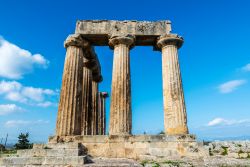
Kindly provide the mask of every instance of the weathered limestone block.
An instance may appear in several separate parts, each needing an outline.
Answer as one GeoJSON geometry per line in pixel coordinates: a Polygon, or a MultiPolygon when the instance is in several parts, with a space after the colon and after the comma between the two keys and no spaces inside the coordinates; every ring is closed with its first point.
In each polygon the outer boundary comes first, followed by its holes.
{"type": "Polygon", "coordinates": [[[162,65],[163,85],[163,89],[164,111],[164,122],[165,130],[166,134],[172,135],[179,134],[187,134],[188,132],[187,123],[186,110],[183,91],[182,84],[180,69],[178,58],[178,48],[180,48],[183,42],[182,38],[176,35],[172,34],[168,34],[160,37],[157,43],[157,47],[162,49],[162,65]]]}
{"type": "Polygon", "coordinates": [[[250,141],[213,141],[215,142],[211,142],[206,146],[205,147],[209,153],[210,156],[221,156],[233,158],[241,158],[245,159],[250,158],[250,141]]]}
{"type": "Polygon", "coordinates": [[[83,54],[82,47],[84,46],[85,40],[82,39],[80,35],[71,35],[66,39],[65,44],[66,49],[67,47],[67,52],[65,60],[63,76],[62,83],[60,99],[58,110],[57,122],[56,129],[56,134],[60,136],[65,135],[77,135],[81,134],[80,124],[81,118],[82,102],[82,85],[83,79],[82,75],[83,69],[83,54]]]}
{"type": "Polygon", "coordinates": [[[77,165],[84,165],[86,161],[86,156],[69,156],[65,157],[18,157],[6,158],[2,158],[0,161],[0,167],[10,167],[10,166],[14,167],[18,166],[19,167],[28,166],[32,167],[33,166],[42,166],[42,165],[46,166],[50,165],[51,166],[64,166],[70,165],[73,167],[77,165]]]}
{"type": "Polygon", "coordinates": [[[98,167],[96,166],[101,167],[120,167],[118,166],[125,167],[141,167],[143,166],[138,163],[140,162],[137,162],[134,160],[123,158],[96,158],[92,159],[93,163],[91,164],[85,164],[84,167],[98,167]]]}
{"type": "Polygon", "coordinates": [[[135,44],[138,45],[149,45],[153,46],[154,45],[157,38],[158,37],[162,35],[169,34],[171,30],[171,25],[170,21],[165,20],[163,21],[149,22],[151,21],[125,21],[105,20],[81,20],[77,22],[76,27],[75,33],[79,33],[80,34],[85,38],[89,40],[93,45],[108,45],[109,41],[108,37],[111,36],[123,36],[129,34],[135,36],[136,38],[135,44]]]}
{"type": "Polygon", "coordinates": [[[86,149],[82,144],[73,142],[68,142],[70,143],[37,144],[35,144],[33,149],[22,150],[18,150],[16,157],[15,154],[11,157],[0,158],[0,167],[31,167],[35,166],[44,167],[63,167],[68,166],[75,167],[79,167],[85,164],[89,159],[87,155],[86,154],[86,149]]]}
{"type": "Polygon", "coordinates": [[[204,155],[203,147],[199,147],[199,146],[192,135],[180,135],[172,136],[174,135],[169,136],[161,135],[149,135],[129,136],[114,135],[110,136],[80,136],[82,137],[72,136],[71,138],[68,136],[62,136],[64,142],[70,141],[79,142],[87,148],[88,154],[94,157],[123,158],[131,158],[137,160],[146,160],[141,157],[150,156],[156,159],[160,157],[165,159],[174,158],[179,159],[182,157],[191,157],[196,158],[203,157],[204,155]]]}
{"type": "Polygon", "coordinates": [[[45,156],[67,156],[69,155],[74,156],[78,156],[80,155],[78,147],[77,149],[56,149],[48,148],[44,148],[42,149],[33,149],[19,150],[17,151],[17,155],[19,155],[19,157],[29,157],[36,156],[34,157],[45,156]]]}
{"type": "Polygon", "coordinates": [[[131,134],[132,124],[131,102],[131,98],[130,63],[130,57],[129,53],[130,49],[134,43],[134,37],[130,36],[123,36],[121,37],[111,37],[109,43],[110,47],[114,47],[113,71],[112,78],[112,90],[111,97],[110,120],[110,129],[109,131],[110,135],[126,135],[131,134]]]}

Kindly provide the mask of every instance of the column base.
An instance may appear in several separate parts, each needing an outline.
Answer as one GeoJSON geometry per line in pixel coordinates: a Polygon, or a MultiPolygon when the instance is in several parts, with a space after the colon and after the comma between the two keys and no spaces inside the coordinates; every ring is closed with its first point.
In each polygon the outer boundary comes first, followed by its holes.
{"type": "Polygon", "coordinates": [[[166,134],[169,135],[177,135],[188,134],[188,128],[185,126],[178,126],[174,128],[167,128],[166,130],[166,134]]]}

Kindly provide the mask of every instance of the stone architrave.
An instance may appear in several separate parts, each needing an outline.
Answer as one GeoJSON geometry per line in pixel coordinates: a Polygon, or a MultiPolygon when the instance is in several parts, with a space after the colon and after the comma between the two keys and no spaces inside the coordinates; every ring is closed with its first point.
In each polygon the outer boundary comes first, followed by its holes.
{"type": "Polygon", "coordinates": [[[92,45],[97,46],[105,46],[107,45],[109,41],[107,37],[110,36],[124,36],[124,34],[128,34],[132,35],[136,38],[135,45],[144,46],[151,46],[155,45],[155,42],[159,36],[166,34],[169,34],[171,30],[171,22],[167,20],[151,21],[137,21],[133,20],[129,21],[127,20],[123,21],[109,20],[81,20],[77,21],[76,26],[75,33],[80,34],[86,39],[91,42],[92,45]]]}
{"type": "Polygon", "coordinates": [[[110,127],[109,131],[110,135],[127,135],[131,134],[132,124],[131,102],[131,98],[130,63],[130,49],[133,45],[135,40],[133,36],[126,35],[128,36],[114,36],[109,39],[109,44],[111,48],[114,48],[113,69],[112,78],[112,90],[111,97],[110,120],[110,127]]]}
{"type": "Polygon", "coordinates": [[[76,135],[80,135],[81,133],[80,124],[81,120],[82,102],[82,84],[83,78],[82,74],[83,70],[83,62],[84,54],[82,48],[85,42],[80,35],[73,34],[69,36],[66,40],[64,45],[67,50],[64,67],[61,90],[60,99],[58,110],[57,123],[56,128],[56,132],[57,136],[76,135]]]}
{"type": "Polygon", "coordinates": [[[170,135],[183,134],[187,134],[188,132],[186,114],[186,109],[185,105],[183,89],[182,84],[181,75],[178,57],[178,48],[182,47],[183,39],[177,35],[173,34],[169,34],[160,37],[157,43],[158,48],[161,48],[162,56],[162,65],[163,85],[163,89],[164,111],[164,122],[165,130],[166,134],[170,135]]]}

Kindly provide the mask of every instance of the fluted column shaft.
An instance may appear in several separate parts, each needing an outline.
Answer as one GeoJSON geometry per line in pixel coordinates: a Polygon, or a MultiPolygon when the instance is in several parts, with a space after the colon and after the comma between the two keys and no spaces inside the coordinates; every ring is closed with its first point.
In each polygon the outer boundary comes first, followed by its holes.
{"type": "Polygon", "coordinates": [[[178,36],[173,34],[169,34],[160,38],[157,44],[162,50],[162,65],[163,85],[163,89],[164,111],[164,122],[165,130],[166,134],[172,135],[179,134],[187,134],[188,132],[187,124],[186,109],[185,105],[183,89],[182,84],[180,68],[178,58],[178,48],[182,46],[183,40],[182,38],[178,36]]]}
{"type": "Polygon", "coordinates": [[[105,100],[108,96],[108,93],[106,92],[99,92],[98,95],[98,122],[97,120],[98,124],[98,135],[105,135],[106,129],[106,104],[105,100]]]}
{"type": "MultiPolygon", "coordinates": [[[[85,66],[83,68],[83,74],[82,72],[83,77],[82,90],[83,88],[82,95],[82,108],[81,121],[82,119],[81,126],[81,134],[84,135],[91,135],[91,131],[92,113],[92,73],[91,69],[90,69],[85,66]]],[[[83,58],[84,65],[85,64],[89,61],[85,58],[83,58]]]]}
{"type": "Polygon", "coordinates": [[[56,130],[56,134],[59,136],[74,135],[78,135],[81,133],[80,126],[81,118],[82,102],[81,104],[82,98],[82,84],[83,76],[82,78],[83,66],[83,54],[82,47],[85,41],[83,41],[79,35],[71,35],[66,39],[65,43],[65,47],[68,49],[66,54],[63,74],[61,91],[58,112],[56,130]]]}
{"type": "Polygon", "coordinates": [[[123,36],[125,37],[114,37],[109,40],[110,47],[114,47],[113,69],[112,80],[111,106],[110,111],[110,127],[109,131],[110,135],[126,135],[131,134],[132,125],[131,102],[131,94],[130,71],[130,57],[129,53],[131,45],[135,42],[133,37],[123,36]]]}
{"type": "Polygon", "coordinates": [[[91,127],[91,135],[96,135],[98,130],[97,129],[97,124],[98,114],[97,116],[98,112],[98,83],[94,81],[92,81],[92,112],[91,127]]]}

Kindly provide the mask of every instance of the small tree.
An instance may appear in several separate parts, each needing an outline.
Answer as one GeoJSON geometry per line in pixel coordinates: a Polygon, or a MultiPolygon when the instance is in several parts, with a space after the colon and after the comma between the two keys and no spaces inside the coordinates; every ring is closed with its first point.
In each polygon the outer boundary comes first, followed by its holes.
{"type": "Polygon", "coordinates": [[[0,145],[0,151],[5,151],[5,146],[1,144],[0,145]]]}
{"type": "Polygon", "coordinates": [[[18,137],[18,143],[17,143],[13,146],[17,149],[27,149],[32,148],[32,143],[31,145],[28,139],[29,135],[29,133],[23,134],[22,132],[18,137]]]}
{"type": "Polygon", "coordinates": [[[159,132],[161,133],[157,133],[160,135],[164,135],[166,133],[163,131],[159,132]]]}

